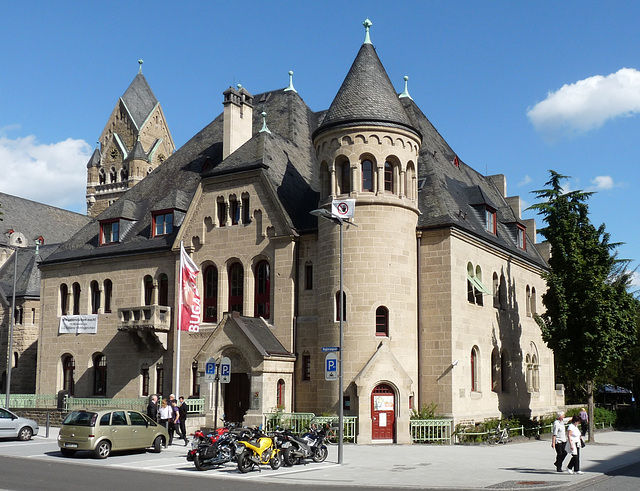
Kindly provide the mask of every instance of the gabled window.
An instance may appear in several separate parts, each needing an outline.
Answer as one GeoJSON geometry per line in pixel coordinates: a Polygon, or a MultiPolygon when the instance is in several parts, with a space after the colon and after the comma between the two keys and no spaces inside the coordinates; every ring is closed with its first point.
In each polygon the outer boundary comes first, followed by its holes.
{"type": "Polygon", "coordinates": [[[523,226],[519,224],[517,226],[517,247],[523,250],[526,250],[526,233],[524,226],[523,226]]]}
{"type": "Polygon", "coordinates": [[[485,227],[486,231],[496,236],[497,232],[496,215],[496,211],[490,207],[486,207],[485,212],[485,227]]]}
{"type": "Polygon", "coordinates": [[[388,320],[389,314],[387,307],[381,306],[376,309],[376,336],[380,336],[389,337],[389,324],[388,320]]]}
{"type": "Polygon", "coordinates": [[[160,236],[164,235],[171,234],[173,230],[173,212],[159,212],[153,215],[153,224],[154,236],[160,236]]]}
{"type": "Polygon", "coordinates": [[[100,227],[101,227],[100,234],[100,244],[106,244],[115,243],[119,242],[119,233],[120,229],[118,220],[113,220],[111,221],[101,222],[100,227]]]}

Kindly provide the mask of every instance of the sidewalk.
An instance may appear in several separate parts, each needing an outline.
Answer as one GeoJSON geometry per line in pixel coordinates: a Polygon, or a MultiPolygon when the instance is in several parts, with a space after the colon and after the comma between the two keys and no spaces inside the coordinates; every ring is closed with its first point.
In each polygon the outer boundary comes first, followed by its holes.
{"type": "MultiPolygon", "coordinates": [[[[304,485],[351,485],[361,487],[400,487],[426,489],[468,489],[493,488],[498,489],[563,488],[579,482],[584,482],[630,464],[640,462],[640,432],[625,432],[605,431],[596,434],[597,443],[589,444],[582,450],[581,458],[582,476],[556,472],[554,464],[555,452],[551,447],[550,439],[513,442],[498,446],[481,445],[467,446],[461,445],[445,446],[423,445],[344,445],[344,465],[337,466],[337,447],[332,445],[327,463],[335,465],[315,469],[315,464],[309,464],[301,469],[285,468],[268,475],[269,481],[304,485]]],[[[267,477],[263,471],[262,478],[267,477]]]]}

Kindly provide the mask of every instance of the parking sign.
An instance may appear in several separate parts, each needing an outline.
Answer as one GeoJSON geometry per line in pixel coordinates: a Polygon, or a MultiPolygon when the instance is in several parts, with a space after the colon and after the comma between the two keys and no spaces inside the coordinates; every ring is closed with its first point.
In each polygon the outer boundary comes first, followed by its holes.
{"type": "Polygon", "coordinates": [[[216,361],[213,357],[209,357],[206,361],[205,366],[205,382],[215,382],[216,361]]]}
{"type": "Polygon", "coordinates": [[[220,383],[229,383],[231,376],[231,363],[229,357],[223,357],[220,364],[220,383]]]}
{"type": "Polygon", "coordinates": [[[336,352],[331,352],[326,355],[325,360],[325,380],[331,381],[337,380],[338,376],[337,368],[338,364],[336,352]]]}

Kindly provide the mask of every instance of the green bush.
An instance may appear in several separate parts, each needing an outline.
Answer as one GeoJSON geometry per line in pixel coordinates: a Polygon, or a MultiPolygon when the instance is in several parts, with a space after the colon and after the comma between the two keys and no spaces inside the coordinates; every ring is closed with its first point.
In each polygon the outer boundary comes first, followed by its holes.
{"type": "Polygon", "coordinates": [[[433,402],[427,405],[423,405],[420,411],[412,410],[411,414],[410,419],[415,420],[440,419],[443,417],[436,415],[437,404],[433,402]]]}

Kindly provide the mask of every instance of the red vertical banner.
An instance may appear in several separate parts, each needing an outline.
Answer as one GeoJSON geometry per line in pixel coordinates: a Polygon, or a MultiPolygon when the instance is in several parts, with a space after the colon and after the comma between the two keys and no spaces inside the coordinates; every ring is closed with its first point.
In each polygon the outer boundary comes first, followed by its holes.
{"type": "Polygon", "coordinates": [[[181,256],[180,267],[181,271],[180,288],[181,311],[180,330],[184,331],[199,332],[199,327],[201,311],[201,305],[200,296],[197,287],[197,277],[199,270],[195,264],[186,252],[181,243],[181,256]]]}

